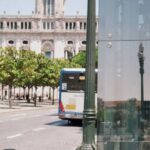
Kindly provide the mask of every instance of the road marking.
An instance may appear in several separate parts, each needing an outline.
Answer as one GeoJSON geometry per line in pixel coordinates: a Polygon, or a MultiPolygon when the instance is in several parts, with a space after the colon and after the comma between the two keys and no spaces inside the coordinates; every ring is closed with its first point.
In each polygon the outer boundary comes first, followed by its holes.
{"type": "Polygon", "coordinates": [[[51,115],[51,113],[46,113],[43,115],[51,115]]]}
{"type": "Polygon", "coordinates": [[[34,117],[41,117],[41,115],[35,115],[31,116],[31,118],[34,117]]]}
{"type": "Polygon", "coordinates": [[[13,118],[10,120],[14,121],[22,119],[23,118],[13,118]]]}
{"type": "Polygon", "coordinates": [[[32,130],[34,131],[41,131],[46,129],[44,128],[40,127],[42,128],[36,128],[32,130]]]}
{"type": "Polygon", "coordinates": [[[17,114],[11,115],[11,117],[15,117],[22,116],[26,116],[28,114],[24,113],[21,113],[23,114],[17,114]]]}
{"type": "MultiPolygon", "coordinates": [[[[18,116],[16,114],[16,118],[13,118],[9,120],[15,121],[18,120],[23,119],[23,115],[21,116],[22,115],[18,116]]],[[[32,115],[34,116],[30,116],[27,118],[32,118],[41,117],[41,115],[32,115]]]]}
{"type": "Polygon", "coordinates": [[[18,134],[12,135],[7,137],[7,139],[11,139],[19,137],[23,135],[24,134],[19,133],[18,134]]]}

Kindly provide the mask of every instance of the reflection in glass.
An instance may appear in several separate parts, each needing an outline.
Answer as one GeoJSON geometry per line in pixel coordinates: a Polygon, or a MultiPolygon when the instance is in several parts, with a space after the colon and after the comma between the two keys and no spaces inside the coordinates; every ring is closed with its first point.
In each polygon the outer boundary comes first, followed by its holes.
{"type": "Polygon", "coordinates": [[[98,137],[98,142],[102,144],[104,149],[109,150],[124,150],[128,149],[141,150],[146,150],[150,149],[150,143],[149,145],[150,135],[150,94],[149,90],[150,84],[150,34],[150,0],[100,0],[100,7],[99,11],[100,19],[99,27],[100,31],[99,38],[99,66],[98,89],[98,101],[100,101],[100,108],[98,112],[100,117],[101,117],[100,121],[101,125],[98,134],[102,135],[98,137]],[[144,50],[143,53],[144,57],[143,66],[143,77],[141,77],[141,67],[139,55],[138,56],[141,42],[144,50]],[[142,98],[142,92],[143,94],[143,101],[142,98]]]}

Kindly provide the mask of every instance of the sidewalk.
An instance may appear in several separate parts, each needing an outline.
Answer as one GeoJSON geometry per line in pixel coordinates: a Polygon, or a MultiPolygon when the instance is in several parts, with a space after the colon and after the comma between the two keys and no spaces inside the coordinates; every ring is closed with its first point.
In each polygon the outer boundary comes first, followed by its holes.
{"type": "Polygon", "coordinates": [[[15,100],[13,103],[12,109],[9,108],[9,104],[8,100],[1,101],[0,99],[0,113],[7,112],[17,111],[35,109],[35,110],[43,108],[57,108],[58,106],[57,107],[58,102],[55,102],[55,105],[52,105],[52,101],[48,100],[43,101],[45,102],[37,102],[37,107],[34,107],[34,106],[33,102],[29,103],[26,102],[26,100],[15,100]]]}

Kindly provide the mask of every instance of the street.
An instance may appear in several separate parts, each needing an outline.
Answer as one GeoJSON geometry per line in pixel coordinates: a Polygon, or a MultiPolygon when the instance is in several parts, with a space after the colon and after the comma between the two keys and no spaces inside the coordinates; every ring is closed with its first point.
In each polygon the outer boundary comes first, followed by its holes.
{"type": "Polygon", "coordinates": [[[74,149],[81,145],[82,139],[82,130],[81,125],[75,124],[72,125],[67,123],[69,122],[58,119],[57,112],[57,108],[40,108],[42,109],[34,110],[26,110],[10,112],[2,113],[0,115],[0,150],[76,150],[74,149]]]}

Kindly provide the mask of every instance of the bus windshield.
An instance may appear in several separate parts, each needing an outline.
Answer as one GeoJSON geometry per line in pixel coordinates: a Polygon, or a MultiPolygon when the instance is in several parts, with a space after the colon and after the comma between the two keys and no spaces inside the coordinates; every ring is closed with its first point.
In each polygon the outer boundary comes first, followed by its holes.
{"type": "MultiPolygon", "coordinates": [[[[70,73],[68,74],[63,74],[62,79],[62,91],[85,91],[85,74],[83,73],[70,73]]],[[[97,74],[96,72],[95,84],[96,82],[95,87],[95,91],[97,91],[97,74]]]]}
{"type": "Polygon", "coordinates": [[[73,73],[69,73],[71,74],[63,74],[62,81],[62,91],[70,91],[68,90],[73,91],[84,91],[85,87],[85,75],[81,73],[75,73],[77,74],[73,73]]]}

